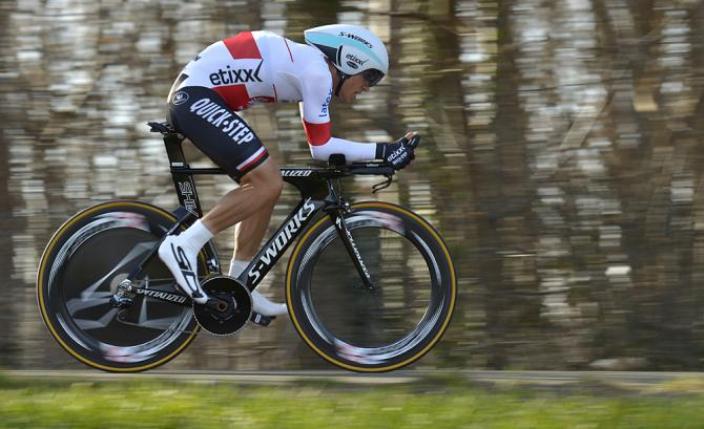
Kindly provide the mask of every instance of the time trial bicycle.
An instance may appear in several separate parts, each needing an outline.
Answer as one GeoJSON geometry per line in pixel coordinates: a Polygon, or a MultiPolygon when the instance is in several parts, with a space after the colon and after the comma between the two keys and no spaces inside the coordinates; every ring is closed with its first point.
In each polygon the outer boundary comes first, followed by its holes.
{"type": "Polygon", "coordinates": [[[341,193],[340,179],[357,175],[384,175],[384,181],[374,186],[374,192],[389,186],[395,172],[390,166],[376,163],[345,164],[343,159],[334,155],[328,168],[281,168],[282,178],[300,191],[301,200],[236,280],[222,274],[215,246],[211,241],[199,253],[199,270],[202,287],[212,299],[206,304],[197,304],[177,288],[175,281],[156,253],[162,238],[184,230],[202,214],[194,174],[225,174],[220,168],[190,168],[182,149],[183,137],[164,123],[149,123],[152,132],[162,132],[180,207],[171,212],[145,202],[118,200],[98,204],[73,215],[51,237],[42,255],[37,276],[37,297],[42,317],[53,338],[74,358],[92,367],[113,372],[136,372],[153,368],[172,360],[192,342],[201,328],[219,336],[235,333],[249,323],[267,325],[271,319],[252,312],[251,293],[294,241],[298,240],[290,255],[285,278],[285,296],[291,321],[303,341],[322,358],[343,369],[362,372],[381,372],[401,368],[419,359],[438,342],[449,325],[456,300],[456,274],[448,249],[438,232],[422,217],[402,207],[381,201],[348,202],[341,193]]]}

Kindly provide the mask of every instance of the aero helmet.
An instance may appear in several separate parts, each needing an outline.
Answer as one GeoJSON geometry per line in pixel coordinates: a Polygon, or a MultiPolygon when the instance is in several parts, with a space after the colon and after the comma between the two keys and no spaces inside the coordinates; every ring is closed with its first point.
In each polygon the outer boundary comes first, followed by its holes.
{"type": "Polygon", "coordinates": [[[388,73],[388,53],[382,41],[370,31],[361,26],[346,24],[334,24],[311,28],[304,31],[304,39],[307,44],[320,50],[332,63],[341,74],[342,78],[335,92],[338,94],[343,82],[350,76],[363,73],[370,87],[374,85],[388,73]]]}

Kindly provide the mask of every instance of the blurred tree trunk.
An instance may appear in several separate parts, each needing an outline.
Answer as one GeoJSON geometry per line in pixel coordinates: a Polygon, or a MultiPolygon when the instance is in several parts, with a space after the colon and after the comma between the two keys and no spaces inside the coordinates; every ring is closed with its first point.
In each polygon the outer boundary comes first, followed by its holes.
{"type": "MultiPolygon", "coordinates": [[[[425,164],[422,171],[430,178],[432,205],[442,214],[431,220],[442,223],[436,225],[448,245],[456,270],[463,269],[457,272],[458,277],[467,276],[475,279],[481,271],[480,264],[470,253],[478,248],[475,201],[470,193],[466,191],[473,180],[465,174],[447,174],[454,171],[469,172],[472,168],[470,163],[467,120],[464,106],[466,93],[462,83],[463,77],[471,72],[471,67],[459,61],[462,54],[461,39],[470,36],[466,33],[469,26],[455,16],[458,1],[439,1],[428,3],[429,22],[427,34],[431,35],[429,42],[430,48],[424,50],[428,63],[433,65],[423,82],[427,96],[423,103],[426,117],[432,128],[423,137],[422,149],[416,165],[425,164]]],[[[475,366],[484,366],[480,353],[467,355],[464,345],[474,343],[486,343],[486,337],[481,330],[456,330],[450,329],[432,355],[442,365],[457,366],[466,365],[470,362],[475,366]]],[[[483,303],[469,297],[482,294],[476,290],[476,282],[469,284],[458,281],[458,301],[453,318],[452,326],[465,326],[476,322],[483,324],[483,303]]]]}
{"type": "Polygon", "coordinates": [[[661,56],[668,59],[663,68],[661,94],[664,116],[662,120],[669,132],[668,145],[673,148],[673,169],[668,188],[669,206],[666,226],[668,235],[667,246],[663,253],[667,255],[665,268],[670,281],[662,300],[662,319],[660,323],[659,341],[654,345],[658,349],[652,351],[657,361],[668,362],[660,367],[685,368],[701,367],[701,338],[702,328],[692,329],[703,323],[701,301],[701,285],[693,282],[692,272],[700,270],[701,265],[694,264],[697,250],[695,246],[698,238],[696,223],[697,203],[696,184],[701,182],[702,138],[691,125],[701,121],[701,116],[697,116],[702,93],[700,61],[696,53],[701,53],[701,20],[696,19],[702,8],[700,1],[694,8],[680,14],[665,14],[660,45],[661,56]],[[686,54],[672,52],[668,47],[678,43],[686,54]],[[680,84],[682,88],[678,91],[671,91],[667,88],[677,88],[680,84]],[[686,36],[682,37],[672,36],[678,31],[686,36]]]}
{"type": "MultiPolygon", "coordinates": [[[[2,233],[8,238],[7,245],[0,246],[0,273],[3,289],[5,291],[3,299],[0,299],[0,326],[3,326],[3,333],[0,337],[0,366],[6,367],[16,365],[19,351],[18,336],[16,329],[19,325],[16,315],[15,307],[17,304],[20,290],[18,282],[12,279],[13,267],[13,251],[11,231],[15,231],[20,229],[12,215],[11,198],[8,185],[10,168],[8,160],[8,144],[3,138],[2,132],[0,132],[0,192],[3,196],[0,200],[0,224],[2,228],[2,233]]],[[[4,29],[2,22],[4,18],[0,22],[4,29]]]]}
{"type": "MultiPolygon", "coordinates": [[[[643,115],[652,115],[657,108],[653,97],[655,70],[649,63],[649,45],[643,42],[641,31],[650,32],[642,24],[652,11],[652,2],[646,0],[638,5],[641,16],[635,15],[626,2],[611,3],[598,0],[595,4],[595,14],[602,47],[601,53],[604,69],[601,79],[608,93],[609,100],[599,119],[601,137],[608,140],[614,149],[602,156],[609,171],[606,177],[613,178],[608,185],[617,196],[621,213],[605,220],[607,227],[615,225],[622,236],[618,244],[610,245],[604,252],[607,256],[604,264],[608,264],[609,260],[625,263],[632,268],[632,284],[636,289],[641,285],[639,276],[642,258],[650,254],[643,245],[646,209],[643,203],[652,197],[652,182],[644,179],[649,175],[643,171],[650,167],[650,141],[636,141],[632,136],[650,134],[645,128],[648,124],[643,115]],[[624,256],[620,257],[618,249],[623,249],[624,256]]],[[[599,285],[587,292],[599,303],[599,313],[598,325],[589,327],[594,330],[593,339],[592,358],[611,358],[624,355],[643,357],[642,351],[638,347],[642,340],[631,330],[639,317],[637,299],[633,295],[633,289],[616,286],[603,277],[603,263],[600,271],[590,274],[596,278],[600,278],[599,285]]]]}
{"type": "MultiPolygon", "coordinates": [[[[12,279],[13,269],[13,250],[12,231],[20,231],[18,223],[13,217],[12,208],[12,195],[9,188],[10,165],[9,160],[9,143],[4,134],[8,128],[3,127],[0,131],[0,196],[0,228],[6,240],[4,245],[0,246],[0,279],[4,296],[0,301],[0,324],[3,328],[3,333],[0,337],[0,366],[15,366],[19,357],[18,324],[16,308],[21,291],[19,282],[12,279]]],[[[10,13],[14,7],[8,3],[0,4],[0,31],[10,31],[10,13]]],[[[0,114],[6,121],[10,112],[5,112],[6,102],[6,94],[0,90],[0,114]]],[[[5,67],[11,68],[10,64],[1,64],[0,71],[5,67]]],[[[1,35],[0,40],[6,39],[7,35],[1,35]]]]}
{"type": "Polygon", "coordinates": [[[470,127],[468,131],[470,165],[469,174],[475,201],[480,214],[477,220],[477,248],[471,250],[479,281],[483,291],[480,299],[484,305],[485,333],[488,343],[486,367],[501,369],[510,363],[510,343],[513,336],[522,336],[524,326],[511,326],[520,316],[521,306],[507,305],[515,296],[515,287],[503,266],[505,252],[516,252],[527,244],[523,242],[526,224],[525,212],[529,207],[528,201],[520,195],[527,181],[522,140],[523,124],[515,93],[516,89],[514,59],[515,50],[498,48],[512,44],[509,16],[513,1],[500,2],[498,10],[492,8],[484,12],[483,18],[495,22],[495,30],[488,26],[477,28],[486,44],[485,52],[498,52],[485,62],[497,64],[495,70],[484,72],[497,83],[492,87],[483,88],[493,111],[481,111],[467,113],[477,115],[492,115],[490,124],[470,127]],[[499,233],[505,228],[516,228],[517,242],[507,235],[499,233]],[[496,31],[496,39],[491,38],[491,31],[496,31]]]}
{"type": "MultiPolygon", "coordinates": [[[[535,261],[537,256],[535,250],[537,220],[532,209],[532,202],[536,197],[536,182],[531,179],[530,160],[526,138],[527,118],[519,100],[520,86],[520,75],[516,64],[520,56],[514,39],[511,19],[513,1],[498,2],[497,35],[496,116],[492,127],[496,136],[498,166],[496,171],[501,191],[502,209],[494,218],[495,225],[499,230],[512,232],[504,235],[505,239],[501,244],[500,253],[496,257],[502,288],[489,290],[492,308],[489,317],[493,317],[500,333],[506,327],[514,326],[520,329],[508,329],[508,356],[523,355],[529,352],[525,347],[535,347],[536,329],[540,329],[541,321],[540,314],[542,298],[537,292],[539,287],[535,261]],[[507,310],[509,302],[521,302],[512,312],[507,310]]],[[[540,361],[540,350],[531,350],[535,355],[534,363],[540,361]]]]}
{"type": "MultiPolygon", "coordinates": [[[[694,296],[692,304],[698,310],[693,318],[692,325],[692,333],[693,339],[690,352],[700,358],[704,353],[704,317],[701,310],[704,306],[704,244],[704,231],[702,227],[704,220],[704,196],[701,192],[704,188],[704,120],[704,84],[700,81],[692,95],[696,103],[694,114],[690,116],[688,123],[692,130],[695,141],[695,150],[692,157],[695,174],[695,195],[693,213],[693,234],[691,270],[691,283],[694,296]]],[[[704,69],[704,1],[695,6],[690,15],[690,30],[692,34],[691,39],[694,43],[692,53],[693,62],[692,69],[700,71],[704,69]]],[[[698,364],[696,368],[701,368],[702,364],[698,364]]]]}

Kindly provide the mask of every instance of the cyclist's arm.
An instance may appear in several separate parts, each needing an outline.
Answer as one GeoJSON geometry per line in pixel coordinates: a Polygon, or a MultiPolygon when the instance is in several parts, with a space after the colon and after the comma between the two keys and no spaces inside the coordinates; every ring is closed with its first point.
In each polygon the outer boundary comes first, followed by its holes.
{"type": "Polygon", "coordinates": [[[348,162],[373,160],[377,158],[377,144],[356,142],[331,136],[331,127],[329,105],[333,95],[332,86],[332,76],[325,70],[316,70],[308,73],[302,83],[302,96],[303,100],[300,105],[302,121],[305,129],[312,156],[315,159],[327,161],[331,154],[343,154],[348,162]]]}

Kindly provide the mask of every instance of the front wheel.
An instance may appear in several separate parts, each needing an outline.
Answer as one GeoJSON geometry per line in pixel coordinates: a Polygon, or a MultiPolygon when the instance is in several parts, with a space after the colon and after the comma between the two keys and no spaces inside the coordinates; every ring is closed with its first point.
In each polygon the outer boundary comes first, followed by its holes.
{"type": "Polygon", "coordinates": [[[353,205],[344,219],[374,285],[373,289],[366,287],[335,227],[328,217],[322,218],[309,228],[294,249],[289,263],[286,281],[286,296],[291,320],[302,339],[320,356],[341,368],[362,372],[379,372],[397,369],[416,361],[431,349],[441,337],[448,326],[456,300],[456,276],[448,250],[440,236],[428,222],[402,207],[382,202],[366,202],[353,205]]]}
{"type": "MultiPolygon", "coordinates": [[[[155,206],[135,201],[111,201],[84,210],[65,222],[50,240],[42,256],[37,277],[37,299],[43,319],[51,334],[66,351],[78,360],[92,367],[113,372],[134,372],[153,368],[168,361],[180,353],[196,336],[198,327],[190,307],[179,306],[143,295],[137,296],[128,310],[119,310],[109,303],[118,286],[159,242],[176,221],[173,215],[155,206]]],[[[158,292],[176,292],[175,281],[168,270],[158,257],[154,257],[143,268],[143,287],[158,292]]],[[[208,274],[205,250],[199,256],[199,273],[208,274]]]]}

